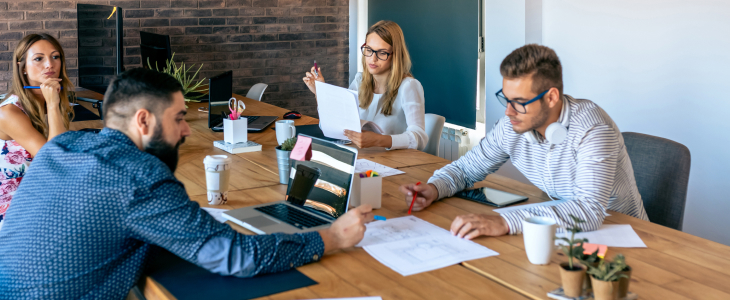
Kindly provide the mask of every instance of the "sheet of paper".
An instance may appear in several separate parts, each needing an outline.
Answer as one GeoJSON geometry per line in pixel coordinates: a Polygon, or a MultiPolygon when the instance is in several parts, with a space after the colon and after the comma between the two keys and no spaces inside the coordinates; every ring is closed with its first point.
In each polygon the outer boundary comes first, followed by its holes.
{"type": "MultiPolygon", "coordinates": [[[[629,224],[603,224],[598,230],[589,232],[580,232],[575,235],[575,238],[588,238],[589,243],[605,245],[609,247],[634,248],[647,248],[646,244],[641,239],[629,224]]],[[[570,232],[565,233],[558,233],[557,237],[570,237],[570,232]]],[[[555,240],[557,245],[565,244],[565,242],[559,240],[555,240]]]]}
{"type": "Polygon", "coordinates": [[[316,90],[317,92],[316,97],[321,130],[326,137],[344,140],[348,139],[344,134],[345,129],[357,132],[361,132],[361,126],[356,95],[347,89],[318,81],[315,81],[316,90]]]}
{"type": "Polygon", "coordinates": [[[364,239],[359,245],[377,260],[404,276],[416,274],[441,268],[460,263],[464,261],[498,255],[498,253],[494,251],[468,240],[458,238],[452,235],[446,230],[413,216],[407,216],[368,224],[364,239]]]}
{"type": "Polygon", "coordinates": [[[378,173],[380,177],[384,177],[402,174],[406,173],[396,169],[365,159],[358,159],[356,163],[355,169],[355,173],[363,173],[369,170],[372,170],[378,173]]]}
{"type": "Polygon", "coordinates": [[[223,212],[228,211],[228,209],[223,209],[208,207],[201,207],[201,209],[202,209],[209,213],[215,220],[219,222],[224,223],[228,220],[222,216],[223,212]]]}

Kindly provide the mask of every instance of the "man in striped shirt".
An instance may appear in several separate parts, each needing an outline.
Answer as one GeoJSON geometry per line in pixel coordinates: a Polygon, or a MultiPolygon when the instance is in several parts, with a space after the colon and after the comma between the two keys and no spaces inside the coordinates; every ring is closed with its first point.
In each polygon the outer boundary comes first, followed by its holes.
{"type": "Polygon", "coordinates": [[[437,199],[449,197],[481,180],[498,169],[509,159],[522,174],[553,199],[568,200],[555,206],[539,206],[507,212],[499,216],[472,214],[458,216],[451,225],[452,234],[469,239],[483,235],[494,236],[522,233],[522,219],[532,216],[545,216],[556,220],[560,227],[571,227],[577,225],[584,231],[596,230],[602,224],[608,209],[627,214],[644,220],[648,220],[634,177],[633,169],[625,148],[621,132],[606,112],[593,102],[563,94],[562,68],[556,53],[548,47],[532,44],[517,49],[505,58],[500,67],[504,87],[496,96],[506,107],[505,114],[481,142],[464,156],[434,173],[426,185],[407,184],[400,187],[409,204],[414,192],[419,193],[413,209],[421,210],[437,199]],[[574,225],[569,215],[573,215],[587,222],[574,225]]]}

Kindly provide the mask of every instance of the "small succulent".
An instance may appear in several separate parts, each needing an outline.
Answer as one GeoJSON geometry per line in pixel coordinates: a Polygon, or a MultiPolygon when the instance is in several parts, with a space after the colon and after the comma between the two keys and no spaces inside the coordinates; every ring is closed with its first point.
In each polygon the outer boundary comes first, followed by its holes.
{"type": "Polygon", "coordinates": [[[583,257],[584,248],[583,247],[583,243],[588,242],[588,239],[575,239],[575,234],[581,231],[581,230],[578,226],[579,223],[585,223],[585,221],[579,218],[572,215],[569,215],[572,220],[574,224],[572,228],[567,228],[571,233],[571,237],[570,239],[563,237],[555,238],[564,241],[568,244],[560,247],[564,254],[568,257],[570,270],[573,270],[573,258],[574,258],[580,261],[583,257]]]}
{"type": "Polygon", "coordinates": [[[623,277],[627,278],[628,276],[624,274],[619,274],[619,272],[623,271],[627,266],[625,261],[625,257],[621,254],[619,254],[615,257],[613,262],[605,260],[601,260],[597,266],[587,265],[588,269],[587,273],[592,276],[598,280],[605,281],[616,281],[623,277]]]}
{"type": "Polygon", "coordinates": [[[287,151],[291,151],[295,147],[297,140],[297,139],[295,136],[294,138],[290,138],[285,141],[280,147],[281,147],[281,150],[287,151]]]}

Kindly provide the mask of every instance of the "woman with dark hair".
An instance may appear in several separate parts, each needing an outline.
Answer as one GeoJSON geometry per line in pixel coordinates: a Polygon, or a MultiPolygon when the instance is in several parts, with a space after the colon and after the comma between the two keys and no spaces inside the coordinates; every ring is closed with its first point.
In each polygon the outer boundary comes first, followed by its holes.
{"type": "Polygon", "coordinates": [[[57,40],[48,34],[28,34],[18,44],[13,53],[13,75],[10,89],[0,104],[0,223],[14,194],[33,158],[43,145],[52,138],[68,130],[73,111],[69,103],[69,94],[72,94],[73,86],[66,73],[64,52],[57,40]],[[26,89],[25,86],[37,86],[39,89],[26,89]]]}

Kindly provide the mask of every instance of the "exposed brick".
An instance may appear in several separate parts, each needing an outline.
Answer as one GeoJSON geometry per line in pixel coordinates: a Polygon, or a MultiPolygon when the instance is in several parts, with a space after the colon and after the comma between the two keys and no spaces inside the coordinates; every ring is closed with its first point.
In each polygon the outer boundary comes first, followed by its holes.
{"type": "Polygon", "coordinates": [[[77,42],[76,40],[62,39],[64,40],[59,40],[59,42],[64,50],[65,49],[77,48],[77,42]]]}
{"type": "Polygon", "coordinates": [[[266,43],[266,50],[285,49],[290,49],[291,47],[290,42],[272,42],[270,43],[266,43]]]}
{"type": "MultiPolygon", "coordinates": [[[[302,0],[302,6],[307,6],[311,7],[320,6],[326,6],[327,4],[327,0],[302,0]]],[[[347,5],[348,5],[348,3],[344,4],[347,5]]]]}
{"type": "Polygon", "coordinates": [[[213,29],[212,33],[215,34],[233,34],[238,33],[238,26],[214,26],[213,29]]]}
{"type": "Polygon", "coordinates": [[[291,7],[290,10],[290,15],[314,15],[316,11],[316,9],[312,7],[291,7]]]}
{"type": "Polygon", "coordinates": [[[59,17],[59,12],[57,11],[27,11],[26,14],[26,20],[39,20],[58,19],[59,17]]]}
{"type": "Polygon", "coordinates": [[[180,27],[156,27],[155,30],[157,34],[168,35],[183,35],[184,33],[184,28],[180,27]]]}
{"type": "Polygon", "coordinates": [[[333,31],[337,29],[337,25],[335,24],[314,24],[314,30],[317,31],[333,31]]]}
{"type": "Polygon", "coordinates": [[[196,8],[199,6],[198,5],[197,1],[193,0],[174,0],[172,1],[171,2],[171,7],[174,8],[196,8]]]}
{"type": "Polygon", "coordinates": [[[183,16],[183,10],[169,9],[156,9],[154,12],[154,17],[179,17],[183,16]]]}
{"type": "Polygon", "coordinates": [[[126,28],[135,28],[140,27],[140,20],[136,19],[124,19],[123,23],[123,27],[126,28]]]}
{"type": "Polygon", "coordinates": [[[170,26],[170,20],[168,19],[160,19],[154,18],[156,19],[142,19],[141,22],[141,26],[144,27],[153,27],[170,26]]]}
{"type": "Polygon", "coordinates": [[[223,0],[199,0],[198,2],[199,8],[204,8],[221,7],[225,7],[225,1],[223,0]]]}
{"type": "Polygon", "coordinates": [[[289,25],[289,31],[292,32],[303,32],[314,31],[314,24],[297,24],[295,25],[289,25]]]}
{"type": "Polygon", "coordinates": [[[313,48],[316,46],[315,41],[302,41],[298,42],[291,42],[291,48],[294,49],[300,49],[313,48]]]}
{"type": "Polygon", "coordinates": [[[255,7],[277,7],[278,5],[278,0],[253,0],[252,2],[252,6],[255,7]]]}
{"type": "Polygon", "coordinates": [[[0,71],[8,71],[9,69],[9,63],[5,62],[4,63],[0,63],[0,71]]]}
{"type": "Polygon", "coordinates": [[[248,7],[246,8],[242,8],[238,10],[238,14],[242,16],[261,16],[266,15],[266,9],[258,7],[248,7]]]}
{"type": "Polygon", "coordinates": [[[11,10],[38,10],[43,8],[43,2],[39,2],[33,1],[34,2],[17,1],[13,1],[8,3],[8,9],[11,10]]]}
{"type": "Polygon", "coordinates": [[[126,46],[130,46],[139,45],[140,43],[140,38],[123,38],[123,45],[126,46]]]}
{"type": "Polygon", "coordinates": [[[250,44],[241,44],[241,47],[243,51],[256,51],[265,50],[265,45],[262,43],[254,43],[250,44]]]}
{"type": "Polygon", "coordinates": [[[279,34],[279,40],[285,41],[298,40],[304,40],[325,39],[326,37],[326,33],[297,33],[295,34],[279,34]]]}
{"type": "Polygon", "coordinates": [[[278,38],[276,34],[261,34],[257,35],[254,35],[254,40],[255,42],[272,41],[276,41],[278,38]]]}
{"type": "Polygon", "coordinates": [[[340,10],[336,7],[318,7],[320,8],[316,8],[316,14],[319,15],[333,15],[338,14],[338,10],[340,10]]]}
{"type": "Polygon", "coordinates": [[[65,38],[74,39],[79,38],[78,31],[74,30],[61,30],[61,31],[60,35],[62,39],[67,39],[65,38]]]}
{"type": "Polygon", "coordinates": [[[110,1],[110,5],[123,8],[124,9],[136,8],[140,8],[140,1],[133,1],[125,0],[123,1],[110,1]]]}
{"type": "Polygon", "coordinates": [[[207,34],[211,34],[212,32],[212,28],[210,27],[188,27],[186,28],[185,29],[185,34],[188,35],[207,34]]]}
{"type": "Polygon", "coordinates": [[[302,19],[303,23],[324,23],[327,21],[327,17],[325,16],[303,16],[302,19]]]}
{"type": "Polygon", "coordinates": [[[226,19],[224,18],[200,18],[199,21],[199,25],[225,25],[226,21],[226,19]]]}
{"type": "MultiPolygon", "coordinates": [[[[63,19],[76,19],[77,17],[77,12],[75,11],[60,11],[60,18],[63,19]]],[[[124,26],[126,26],[125,24],[124,26]]]]}
{"type": "Polygon", "coordinates": [[[138,29],[134,28],[136,29],[124,29],[123,37],[139,37],[140,35],[140,30],[143,31],[149,31],[151,30],[146,28],[138,29]]]}
{"type": "Polygon", "coordinates": [[[169,8],[171,4],[171,0],[143,0],[141,1],[140,2],[140,7],[143,8],[169,8]]]}
{"type": "MultiPolygon", "coordinates": [[[[1,53],[0,54],[0,61],[12,61],[13,52],[3,52],[1,53]]],[[[1,33],[0,35],[1,37],[1,33]]]]}
{"type": "Polygon", "coordinates": [[[343,54],[345,55],[349,54],[349,48],[327,48],[327,55],[332,55],[343,54]]]}
{"type": "Polygon", "coordinates": [[[226,9],[213,9],[212,11],[212,15],[215,16],[238,16],[239,14],[239,9],[232,8],[228,8],[226,9]]]}
{"type": "Polygon", "coordinates": [[[204,44],[223,43],[227,42],[226,41],[226,37],[225,36],[215,35],[210,35],[206,36],[200,36],[198,39],[199,43],[204,44]]]}
{"type": "Polygon", "coordinates": [[[327,5],[330,6],[348,6],[349,4],[348,0],[327,0],[327,5]]]}
{"type": "Polygon", "coordinates": [[[43,5],[44,10],[45,9],[50,9],[69,8],[73,8],[77,7],[75,1],[45,1],[43,5]]]}
{"type": "Polygon", "coordinates": [[[77,22],[75,21],[45,21],[45,28],[48,29],[72,29],[77,27],[77,22]]]}
{"type": "Polygon", "coordinates": [[[196,18],[182,18],[180,19],[171,19],[171,26],[187,26],[198,25],[198,19],[196,18]]]}
{"type": "Polygon", "coordinates": [[[349,17],[347,16],[327,16],[327,22],[332,23],[344,23],[348,22],[349,17]]]}
{"type": "Polygon", "coordinates": [[[153,17],[154,15],[154,10],[152,9],[148,9],[144,10],[125,10],[124,13],[124,17],[127,18],[140,18],[153,17]]]}
{"type": "Polygon", "coordinates": [[[281,17],[279,18],[278,19],[278,23],[281,24],[293,24],[302,23],[302,17],[281,17]]]}
{"type": "Polygon", "coordinates": [[[253,19],[249,17],[243,18],[245,17],[238,17],[236,18],[227,18],[227,24],[230,25],[249,25],[253,23],[252,20],[253,19]]]}
{"type": "Polygon", "coordinates": [[[39,29],[43,29],[43,25],[41,21],[26,21],[22,22],[9,22],[9,30],[20,30],[39,29]]]}
{"type": "Polygon", "coordinates": [[[294,7],[298,7],[302,5],[302,0],[279,0],[278,3],[278,7],[289,7],[293,6],[294,7]]]}
{"type": "Polygon", "coordinates": [[[186,9],[184,13],[185,16],[192,17],[207,17],[212,16],[212,11],[209,9],[186,9]]]}
{"type": "Polygon", "coordinates": [[[288,16],[290,12],[290,9],[288,8],[266,8],[266,15],[269,16],[288,16]]]}
{"type": "Polygon", "coordinates": [[[7,2],[0,2],[0,10],[7,10],[7,2]]]}
{"type": "Polygon", "coordinates": [[[20,11],[0,11],[0,19],[7,20],[22,20],[23,18],[24,12],[20,11]]]}
{"type": "Polygon", "coordinates": [[[239,32],[242,33],[260,33],[265,32],[265,27],[263,26],[242,26],[239,28],[239,32]]]}
{"type": "Polygon", "coordinates": [[[277,19],[276,17],[253,17],[253,24],[272,24],[276,23],[277,19]]]}
{"type": "Polygon", "coordinates": [[[251,0],[226,0],[226,7],[234,7],[251,6],[251,0]]]}
{"type": "Polygon", "coordinates": [[[229,41],[232,42],[251,42],[253,39],[252,35],[233,35],[229,37],[229,41]]]}
{"type": "Polygon", "coordinates": [[[334,47],[338,46],[338,41],[334,40],[319,40],[321,41],[316,41],[316,47],[334,47]]]}
{"type": "Polygon", "coordinates": [[[171,36],[170,39],[171,45],[179,45],[192,44],[196,44],[198,40],[198,36],[171,36]]]}
{"type": "MultiPolygon", "coordinates": [[[[8,24],[5,22],[0,22],[0,30],[7,30],[8,28],[8,24]]],[[[3,50],[1,49],[0,49],[1,52],[3,50]]],[[[1,42],[0,44],[1,46],[1,42]]]]}
{"type": "Polygon", "coordinates": [[[349,37],[348,32],[327,32],[327,39],[345,39],[349,37]]]}
{"type": "Polygon", "coordinates": [[[288,32],[288,25],[266,25],[265,30],[265,32],[288,32]]]}

